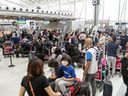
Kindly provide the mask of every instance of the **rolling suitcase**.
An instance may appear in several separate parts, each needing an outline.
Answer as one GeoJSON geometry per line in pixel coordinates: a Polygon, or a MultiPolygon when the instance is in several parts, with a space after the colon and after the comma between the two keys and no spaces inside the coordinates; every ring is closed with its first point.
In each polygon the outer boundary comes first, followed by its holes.
{"type": "Polygon", "coordinates": [[[84,75],[82,81],[80,85],[80,89],[76,96],[90,96],[91,94],[90,93],[89,82],[85,82],[85,77],[84,75]]]}
{"type": "Polygon", "coordinates": [[[80,89],[77,95],[78,96],[90,96],[90,94],[89,83],[88,82],[84,82],[82,83],[81,84],[80,89]]]}
{"type": "Polygon", "coordinates": [[[103,89],[103,96],[112,96],[113,87],[111,81],[109,79],[105,79],[103,89]]]}

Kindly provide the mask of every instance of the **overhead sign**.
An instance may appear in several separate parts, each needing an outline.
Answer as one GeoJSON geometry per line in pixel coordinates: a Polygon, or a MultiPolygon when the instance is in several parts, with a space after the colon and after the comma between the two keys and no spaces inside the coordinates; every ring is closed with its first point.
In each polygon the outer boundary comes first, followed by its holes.
{"type": "Polygon", "coordinates": [[[17,24],[26,24],[26,18],[22,17],[23,18],[17,18],[17,24]]]}
{"type": "Polygon", "coordinates": [[[115,25],[124,25],[128,24],[127,22],[116,22],[115,25]]]}
{"type": "Polygon", "coordinates": [[[12,21],[0,21],[0,25],[11,25],[12,23],[12,21]]]}

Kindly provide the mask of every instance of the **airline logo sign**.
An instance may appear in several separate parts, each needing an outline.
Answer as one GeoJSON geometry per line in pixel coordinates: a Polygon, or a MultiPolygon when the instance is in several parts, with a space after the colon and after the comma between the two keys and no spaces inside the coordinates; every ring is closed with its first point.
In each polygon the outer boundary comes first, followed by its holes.
{"type": "Polygon", "coordinates": [[[13,21],[0,21],[0,25],[11,25],[13,21]]]}

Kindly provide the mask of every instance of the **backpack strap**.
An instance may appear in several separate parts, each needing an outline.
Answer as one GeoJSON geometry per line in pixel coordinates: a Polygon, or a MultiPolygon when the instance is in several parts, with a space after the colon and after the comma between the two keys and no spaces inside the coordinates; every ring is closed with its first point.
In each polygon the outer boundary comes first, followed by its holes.
{"type": "Polygon", "coordinates": [[[32,96],[35,96],[32,86],[31,82],[30,81],[29,79],[29,84],[31,92],[32,92],[32,96]]]}
{"type": "Polygon", "coordinates": [[[100,52],[94,47],[93,48],[98,52],[96,53],[100,52]]]}
{"type": "Polygon", "coordinates": [[[96,49],[97,54],[96,52],[96,60],[99,60],[99,51],[94,47],[93,47],[95,51],[96,49]]]}

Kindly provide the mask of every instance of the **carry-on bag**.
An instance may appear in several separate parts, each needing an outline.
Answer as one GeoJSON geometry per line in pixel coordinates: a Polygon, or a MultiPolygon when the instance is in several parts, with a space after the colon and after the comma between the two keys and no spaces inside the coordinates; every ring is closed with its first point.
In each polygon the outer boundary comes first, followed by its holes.
{"type": "Polygon", "coordinates": [[[85,76],[83,76],[83,79],[80,86],[80,89],[76,96],[90,96],[90,93],[89,82],[85,82],[85,76]]]}
{"type": "Polygon", "coordinates": [[[103,96],[112,96],[113,87],[111,82],[107,77],[104,82],[103,91],[103,96]]]}

